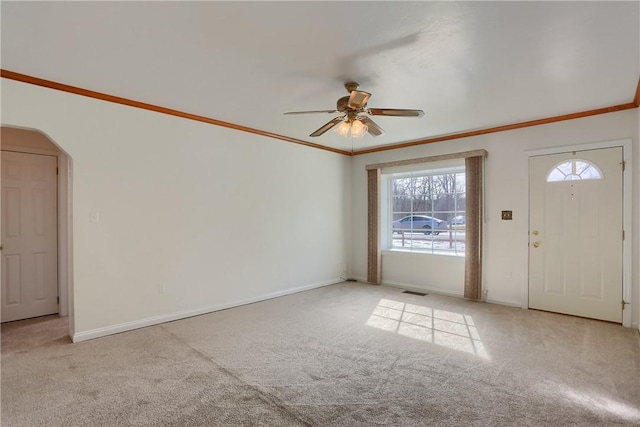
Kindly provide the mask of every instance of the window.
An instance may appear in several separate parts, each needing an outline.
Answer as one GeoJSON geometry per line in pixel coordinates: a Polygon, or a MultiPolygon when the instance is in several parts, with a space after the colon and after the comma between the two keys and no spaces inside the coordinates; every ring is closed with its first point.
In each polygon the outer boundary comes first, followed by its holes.
{"type": "Polygon", "coordinates": [[[388,213],[383,220],[386,226],[386,248],[429,253],[461,256],[465,256],[465,214],[466,192],[464,163],[458,160],[457,165],[409,172],[387,173],[383,175],[387,184],[387,194],[383,196],[388,208],[388,213]]]}
{"type": "Polygon", "coordinates": [[[564,162],[554,167],[547,177],[547,182],[553,182],[575,180],[602,179],[602,175],[599,169],[593,164],[584,160],[573,160],[564,162]]]}

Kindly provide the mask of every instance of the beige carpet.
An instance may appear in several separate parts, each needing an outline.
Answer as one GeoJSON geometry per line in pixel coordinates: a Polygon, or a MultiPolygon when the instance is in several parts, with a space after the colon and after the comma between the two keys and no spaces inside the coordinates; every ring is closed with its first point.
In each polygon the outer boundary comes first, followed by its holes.
{"type": "Polygon", "coordinates": [[[77,344],[65,337],[66,320],[54,317],[2,324],[2,426],[376,426],[587,426],[638,425],[640,421],[640,339],[638,331],[603,322],[437,296],[404,295],[399,289],[346,283],[77,344]]]}

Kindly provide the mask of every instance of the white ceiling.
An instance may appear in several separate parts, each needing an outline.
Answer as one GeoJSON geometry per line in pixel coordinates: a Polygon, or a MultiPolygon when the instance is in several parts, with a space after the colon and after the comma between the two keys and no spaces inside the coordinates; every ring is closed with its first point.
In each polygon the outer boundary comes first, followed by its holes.
{"type": "Polygon", "coordinates": [[[640,2],[184,2],[1,2],[2,69],[205,116],[349,151],[537,119],[632,102],[640,74],[640,2]],[[350,141],[331,131],[316,139],[307,136],[336,115],[283,116],[285,111],[334,109],[336,100],[347,93],[342,84],[353,79],[360,83],[360,89],[373,93],[369,107],[423,109],[424,118],[374,117],[386,134],[350,141]]]}

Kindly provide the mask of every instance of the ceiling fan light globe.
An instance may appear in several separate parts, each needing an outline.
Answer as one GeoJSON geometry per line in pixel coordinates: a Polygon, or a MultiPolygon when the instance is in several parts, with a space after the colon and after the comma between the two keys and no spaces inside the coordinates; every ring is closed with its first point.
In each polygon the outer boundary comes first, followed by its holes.
{"type": "Polygon", "coordinates": [[[350,124],[346,122],[343,122],[336,128],[336,132],[340,134],[342,136],[346,138],[350,130],[350,124]]]}
{"type": "Polygon", "coordinates": [[[354,138],[359,138],[363,136],[367,131],[368,129],[367,125],[366,125],[359,120],[356,120],[352,123],[351,128],[351,136],[354,138]]]}

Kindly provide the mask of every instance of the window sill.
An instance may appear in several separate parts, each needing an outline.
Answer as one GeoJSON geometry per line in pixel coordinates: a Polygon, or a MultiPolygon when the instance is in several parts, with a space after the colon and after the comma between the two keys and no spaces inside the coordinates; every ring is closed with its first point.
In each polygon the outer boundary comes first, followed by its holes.
{"type": "Polygon", "coordinates": [[[465,258],[464,254],[458,254],[450,252],[434,252],[434,253],[425,251],[407,250],[399,248],[389,248],[387,249],[382,249],[380,254],[387,255],[398,256],[402,256],[413,255],[423,257],[421,256],[437,257],[449,260],[460,260],[460,262],[464,262],[465,258]]]}

